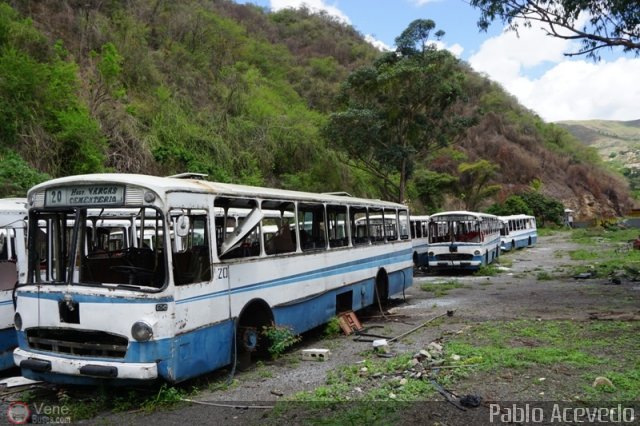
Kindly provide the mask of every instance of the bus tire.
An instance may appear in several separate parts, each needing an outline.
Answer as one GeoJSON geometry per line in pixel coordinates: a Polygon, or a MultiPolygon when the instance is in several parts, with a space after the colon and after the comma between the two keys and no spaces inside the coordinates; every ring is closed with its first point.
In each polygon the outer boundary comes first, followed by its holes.
{"type": "Polygon", "coordinates": [[[269,344],[268,340],[263,334],[263,328],[273,325],[274,321],[272,312],[268,304],[264,300],[256,299],[249,302],[242,310],[238,318],[235,333],[235,354],[238,367],[242,369],[249,367],[254,360],[267,357],[269,344]]]}
{"type": "Polygon", "coordinates": [[[381,268],[378,272],[376,278],[374,293],[374,303],[379,304],[379,308],[382,309],[382,304],[388,300],[389,296],[389,283],[388,276],[385,269],[381,268]]]}

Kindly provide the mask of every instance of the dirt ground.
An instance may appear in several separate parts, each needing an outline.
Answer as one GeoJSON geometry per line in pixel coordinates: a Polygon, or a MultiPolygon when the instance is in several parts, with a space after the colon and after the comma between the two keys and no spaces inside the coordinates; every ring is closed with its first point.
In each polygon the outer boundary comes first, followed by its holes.
{"type": "MultiPolygon", "coordinates": [[[[576,263],[569,258],[568,252],[579,247],[570,242],[568,233],[559,233],[539,238],[537,246],[504,255],[502,263],[509,266],[496,275],[488,277],[461,275],[450,277],[416,273],[413,285],[402,298],[393,301],[383,317],[379,311],[358,312],[358,317],[369,333],[394,337],[416,328],[407,339],[400,339],[390,345],[393,353],[415,353],[435,340],[446,340],[446,336],[465,332],[469,325],[487,321],[505,321],[523,319],[587,321],[595,315],[638,315],[640,307],[640,283],[623,281],[620,285],[612,285],[608,279],[576,279],[569,275],[576,263]],[[453,279],[465,286],[450,290],[447,295],[437,297],[419,288],[424,283],[441,283],[453,279]],[[442,315],[440,320],[418,327],[442,315]]],[[[188,422],[196,424],[269,424],[269,410],[275,403],[301,391],[307,391],[325,385],[328,372],[339,366],[359,363],[371,349],[372,342],[355,341],[353,336],[341,336],[329,339],[312,333],[304,336],[303,342],[279,360],[259,365],[247,371],[233,371],[235,384],[223,390],[197,392],[189,405],[152,414],[128,413],[101,417],[100,424],[146,424],[167,425],[188,422]],[[309,348],[326,348],[332,352],[325,362],[299,361],[300,351],[309,348]]],[[[571,392],[571,371],[552,368],[518,377],[509,374],[475,373],[455,383],[455,394],[480,396],[484,402],[479,408],[463,411],[449,403],[438,393],[433,398],[433,402],[425,401],[414,404],[404,412],[402,424],[472,424],[487,423],[490,401],[560,400],[571,392]],[[532,378],[538,376],[546,378],[544,391],[531,386],[532,378]]],[[[221,371],[213,380],[221,383],[230,378],[231,371],[221,371]]],[[[310,421],[301,417],[290,416],[286,422],[305,424],[310,421]]],[[[310,423],[323,423],[321,418],[310,423]]]]}
{"type": "MultiPolygon", "coordinates": [[[[607,279],[556,278],[562,275],[568,276],[576,262],[569,258],[568,252],[579,247],[570,242],[568,233],[558,233],[550,236],[540,237],[537,246],[503,255],[502,264],[510,266],[497,275],[488,277],[461,275],[450,277],[417,273],[412,287],[406,291],[405,297],[394,300],[383,317],[377,309],[358,313],[358,318],[370,333],[394,337],[416,328],[406,339],[399,339],[391,344],[392,353],[417,353],[435,339],[445,342],[448,336],[466,332],[470,325],[488,321],[505,321],[523,319],[588,321],[594,314],[638,315],[640,308],[640,283],[623,281],[620,285],[611,285],[607,279]],[[465,286],[450,290],[445,296],[437,297],[420,289],[423,283],[441,283],[454,279],[465,286]],[[552,279],[540,280],[541,273],[552,279]],[[419,327],[438,316],[442,318],[419,327]]],[[[86,422],[93,424],[147,424],[164,425],[189,423],[194,424],[237,424],[248,425],[269,423],[271,407],[279,400],[284,400],[299,392],[311,390],[325,385],[328,372],[342,365],[356,364],[364,359],[364,354],[371,354],[372,342],[354,341],[354,336],[340,336],[328,339],[317,333],[309,333],[302,342],[279,360],[260,364],[246,371],[221,371],[204,379],[210,382],[222,384],[233,376],[234,384],[222,390],[202,390],[202,378],[193,384],[201,389],[191,397],[192,402],[174,409],[147,414],[136,412],[104,415],[86,422]],[[300,361],[300,350],[310,348],[326,348],[332,352],[326,362],[300,361]]],[[[484,402],[479,408],[463,411],[448,402],[439,394],[433,395],[433,402],[422,401],[407,409],[401,424],[487,424],[489,401],[504,401],[559,400],[571,392],[571,371],[554,368],[517,377],[507,374],[477,372],[455,383],[455,394],[480,396],[484,402]],[[546,377],[543,395],[539,387],[531,388],[532,376],[546,377]]],[[[307,424],[301,405],[301,417],[289,416],[287,423],[307,424]]],[[[310,423],[323,423],[322,418],[310,423]]]]}

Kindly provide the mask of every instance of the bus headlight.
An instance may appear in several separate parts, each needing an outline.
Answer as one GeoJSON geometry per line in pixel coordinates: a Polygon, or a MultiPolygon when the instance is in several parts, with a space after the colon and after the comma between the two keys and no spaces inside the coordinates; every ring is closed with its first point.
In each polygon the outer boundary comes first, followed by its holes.
{"type": "Polygon", "coordinates": [[[482,253],[478,250],[475,250],[474,253],[475,256],[478,256],[482,253]]]}
{"type": "Polygon", "coordinates": [[[434,252],[433,251],[429,251],[431,252],[428,252],[428,256],[434,256],[434,252]]]}
{"type": "Polygon", "coordinates": [[[144,193],[144,201],[148,203],[152,203],[156,198],[155,194],[152,192],[148,191],[144,193]]]}
{"type": "Polygon", "coordinates": [[[149,340],[153,337],[153,332],[152,327],[148,324],[139,320],[138,322],[134,323],[131,329],[132,336],[136,341],[141,342],[145,342],[149,340]]]}
{"type": "Polygon", "coordinates": [[[22,329],[22,325],[23,325],[21,316],[19,313],[15,313],[14,318],[14,325],[15,329],[19,331],[22,329]]]}

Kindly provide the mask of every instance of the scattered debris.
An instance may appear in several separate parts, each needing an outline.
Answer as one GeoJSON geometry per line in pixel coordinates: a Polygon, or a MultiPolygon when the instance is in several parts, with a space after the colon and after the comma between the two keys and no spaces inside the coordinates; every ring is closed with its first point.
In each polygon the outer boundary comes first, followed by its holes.
{"type": "Polygon", "coordinates": [[[375,352],[385,354],[390,352],[388,342],[386,339],[378,339],[373,341],[373,347],[375,352]]]}
{"type": "Polygon", "coordinates": [[[301,351],[302,360],[320,361],[324,361],[328,360],[330,353],[330,349],[317,349],[305,349],[301,351]]]}
{"type": "Polygon", "coordinates": [[[589,272],[580,273],[576,275],[573,276],[574,279],[588,279],[593,277],[597,274],[593,271],[589,271],[589,272]]]}
{"type": "Polygon", "coordinates": [[[41,383],[40,381],[33,380],[20,376],[13,377],[3,378],[0,382],[0,388],[5,389],[9,389],[17,387],[25,387],[30,386],[41,383]]]}
{"type": "Polygon", "coordinates": [[[434,380],[431,380],[431,382],[438,392],[445,397],[446,400],[453,405],[463,411],[466,411],[466,407],[463,406],[459,401],[459,397],[452,392],[444,388],[434,380]]]}
{"type": "Polygon", "coordinates": [[[340,326],[343,331],[345,335],[349,335],[355,332],[360,331],[364,328],[359,321],[356,315],[353,311],[347,311],[342,313],[338,316],[340,326]]]}
{"type": "Polygon", "coordinates": [[[449,316],[453,316],[453,311],[448,311],[444,313],[430,319],[418,326],[398,336],[389,339],[389,343],[393,341],[398,340],[407,335],[412,333],[425,326],[429,323],[437,319],[446,315],[449,316]],[[450,314],[448,313],[451,312],[450,314]]]}
{"type": "Polygon", "coordinates": [[[606,386],[614,388],[614,386],[610,379],[600,376],[595,379],[593,384],[592,387],[596,388],[600,386],[606,386]]]}
{"type": "Polygon", "coordinates": [[[475,395],[468,394],[461,397],[460,398],[460,404],[466,407],[473,408],[477,407],[481,404],[482,400],[482,397],[475,395]]]}
{"type": "Polygon", "coordinates": [[[635,313],[631,312],[603,312],[589,313],[589,319],[594,320],[603,320],[626,321],[636,321],[640,320],[640,311],[635,313]]]}

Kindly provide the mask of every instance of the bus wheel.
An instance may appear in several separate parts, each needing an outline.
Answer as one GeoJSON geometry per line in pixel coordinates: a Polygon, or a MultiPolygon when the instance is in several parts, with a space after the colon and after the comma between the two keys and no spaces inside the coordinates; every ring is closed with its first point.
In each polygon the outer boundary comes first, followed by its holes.
{"type": "Polygon", "coordinates": [[[388,275],[384,269],[380,269],[377,275],[376,280],[374,296],[374,303],[377,303],[380,310],[382,311],[382,304],[388,300],[389,294],[388,275]]]}
{"type": "Polygon", "coordinates": [[[235,340],[235,353],[237,365],[240,369],[245,369],[249,367],[254,360],[267,357],[269,344],[268,340],[263,334],[264,327],[270,327],[273,323],[273,315],[267,303],[261,300],[255,300],[246,305],[243,309],[237,321],[235,340]]]}

